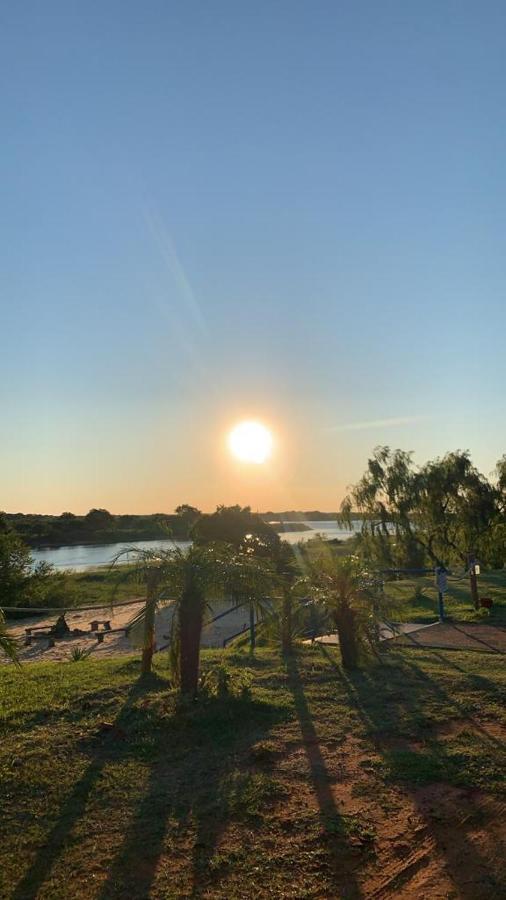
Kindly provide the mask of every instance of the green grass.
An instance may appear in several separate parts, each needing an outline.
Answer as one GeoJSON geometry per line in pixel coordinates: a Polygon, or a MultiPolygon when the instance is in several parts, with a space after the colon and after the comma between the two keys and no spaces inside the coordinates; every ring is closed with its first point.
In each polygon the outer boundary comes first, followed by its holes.
{"type": "MultiPolygon", "coordinates": [[[[493,606],[490,611],[483,609],[476,611],[472,605],[468,578],[449,576],[448,581],[448,592],[445,596],[445,612],[448,617],[461,621],[481,621],[499,624],[506,624],[506,569],[501,571],[485,573],[478,578],[478,587],[480,596],[493,598],[493,606]]],[[[400,579],[385,582],[385,593],[392,601],[392,617],[399,621],[430,622],[438,618],[438,598],[433,576],[424,577],[414,579],[400,579]]]]}
{"type": "Polygon", "coordinates": [[[68,577],[69,594],[72,598],[73,603],[78,606],[95,605],[106,605],[111,602],[113,594],[116,602],[143,597],[145,590],[143,586],[133,581],[125,581],[124,576],[132,567],[123,565],[112,570],[108,567],[103,567],[82,572],[69,572],[68,577]]]}
{"type": "Polygon", "coordinates": [[[343,672],[336,649],[307,647],[285,662],[272,650],[259,650],[253,659],[245,652],[203,652],[205,671],[225,662],[230,674],[230,696],[205,695],[196,703],[179,706],[170,686],[166,660],[158,657],[154,676],[140,683],[137,658],[34,664],[0,669],[0,897],[23,900],[208,897],[354,897],[371,895],[386,872],[392,872],[392,898],[397,893],[399,860],[420,848],[422,827],[429,829],[434,863],[453,886],[454,896],[465,896],[471,845],[475,866],[486,866],[489,893],[472,896],[504,896],[506,880],[501,854],[475,843],[471,828],[492,829],[505,800],[506,673],[502,657],[460,652],[387,651],[383,660],[352,676],[343,672]],[[445,792],[435,805],[422,805],[427,790],[445,792]]]}

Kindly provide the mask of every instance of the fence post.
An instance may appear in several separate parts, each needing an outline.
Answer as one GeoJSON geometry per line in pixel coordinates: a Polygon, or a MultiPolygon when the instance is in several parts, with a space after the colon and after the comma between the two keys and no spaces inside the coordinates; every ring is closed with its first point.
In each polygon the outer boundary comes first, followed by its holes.
{"type": "Polygon", "coordinates": [[[256,643],[255,626],[255,612],[253,603],[250,603],[249,613],[250,625],[250,651],[252,652],[255,648],[256,643]]]}
{"type": "Polygon", "coordinates": [[[438,593],[438,604],[439,618],[440,622],[444,622],[444,595],[440,590],[438,593]]]}
{"type": "Polygon", "coordinates": [[[445,615],[444,606],[444,594],[447,590],[447,570],[444,565],[440,565],[435,568],[436,583],[438,591],[438,610],[440,622],[444,622],[445,615]]]}

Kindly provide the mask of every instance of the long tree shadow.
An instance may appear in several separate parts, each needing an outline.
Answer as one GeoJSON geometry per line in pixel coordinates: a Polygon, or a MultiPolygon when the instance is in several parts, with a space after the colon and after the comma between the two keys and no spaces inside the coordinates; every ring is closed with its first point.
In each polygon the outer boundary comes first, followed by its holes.
{"type": "MultiPolygon", "coordinates": [[[[506,745],[501,739],[497,738],[484,728],[476,718],[470,715],[466,704],[458,700],[456,696],[445,690],[419,666],[411,659],[403,659],[404,666],[410,669],[416,678],[430,694],[437,699],[448,708],[453,708],[463,720],[467,721],[470,727],[479,734],[483,743],[489,746],[491,750],[498,749],[503,752],[506,745]]],[[[449,660],[445,660],[437,651],[428,651],[446,665],[451,666],[461,672],[473,687],[478,689],[483,693],[488,693],[494,696],[499,696],[504,700],[504,692],[498,691],[496,686],[488,679],[482,678],[476,682],[474,675],[470,675],[461,667],[449,660]]]]}
{"type": "Polygon", "coordinates": [[[73,829],[83,816],[88,801],[107,763],[121,758],[127,751],[126,745],[117,739],[128,725],[129,718],[135,703],[142,694],[166,688],[166,681],[155,676],[136,681],[131,687],[124,703],[113,722],[109,723],[106,731],[92,750],[91,762],[62,805],[57,820],[47,837],[43,846],[14,891],[11,900],[36,900],[40,889],[49,876],[53,867],[72,840],[73,829]]]}
{"type": "Polygon", "coordinates": [[[424,653],[429,655],[434,658],[447,669],[450,667],[462,674],[467,682],[475,689],[487,694],[492,695],[503,704],[506,702],[506,686],[499,685],[488,678],[478,673],[469,671],[457,663],[450,653],[447,657],[443,657],[440,652],[433,648],[424,648],[424,653]]]}
{"type": "Polygon", "coordinates": [[[318,735],[304,690],[301,676],[295,655],[286,655],[285,662],[288,674],[288,684],[292,694],[310,770],[312,784],[318,804],[322,828],[327,838],[333,872],[336,884],[334,889],[341,891],[334,896],[345,896],[351,898],[362,898],[362,891],[353,870],[356,868],[356,858],[347,859],[347,847],[343,837],[346,831],[346,824],[338,808],[330,786],[330,776],[321,749],[318,735]]]}
{"type": "Polygon", "coordinates": [[[463,627],[457,623],[452,623],[452,627],[457,631],[462,634],[467,638],[469,638],[487,648],[487,650],[491,652],[500,654],[505,655],[503,650],[486,641],[472,633],[474,629],[471,627],[468,631],[463,627]]]}
{"type": "MultiPolygon", "coordinates": [[[[326,648],[320,645],[321,651],[332,667],[339,681],[349,695],[351,705],[357,710],[367,734],[385,763],[388,779],[400,785],[411,798],[419,816],[424,820],[445,862],[445,866],[459,892],[459,896],[467,900],[503,895],[504,883],[500,884],[491,868],[490,859],[485,857],[468,833],[475,818],[479,818],[480,812],[470,795],[466,796],[466,810],[454,809],[451,825],[453,840],[449,840],[449,823],[428,815],[423,800],[423,787],[438,782],[446,785],[448,774],[458,776],[454,763],[442,741],[431,735],[427,753],[415,751],[410,737],[419,736],[424,724],[424,704],[430,696],[461,712],[460,705],[427,675],[410,661],[403,658],[388,668],[394,679],[389,681],[386,667],[382,667],[381,678],[374,677],[374,671],[347,673],[341,670],[326,648]],[[396,744],[392,750],[392,738],[396,744]]],[[[496,742],[485,732],[482,737],[493,748],[496,742]]]]}
{"type": "MultiPolygon", "coordinates": [[[[190,852],[192,896],[197,896],[213,878],[210,863],[220,838],[233,817],[248,816],[248,809],[241,809],[241,790],[247,795],[250,773],[237,767],[251,745],[270,732],[275,724],[286,717],[286,712],[280,708],[246,698],[231,697],[201,702],[194,712],[183,711],[172,724],[179,734],[179,746],[175,756],[166,742],[158,748],[160,752],[153,764],[147,785],[119,849],[111,865],[100,895],[100,900],[138,900],[148,897],[164,855],[171,861],[175,843],[186,831],[186,841],[194,841],[190,852]]],[[[174,896],[179,892],[173,878],[174,896]]]]}

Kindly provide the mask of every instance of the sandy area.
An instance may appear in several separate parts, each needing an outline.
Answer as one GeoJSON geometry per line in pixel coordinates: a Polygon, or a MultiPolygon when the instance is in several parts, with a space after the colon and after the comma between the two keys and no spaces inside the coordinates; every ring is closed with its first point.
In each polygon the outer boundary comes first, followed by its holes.
{"type": "MultiPolygon", "coordinates": [[[[122,631],[116,633],[115,629],[122,629],[129,625],[143,607],[144,601],[138,600],[90,609],[65,613],[65,619],[71,631],[77,628],[88,633],[78,636],[70,634],[66,637],[56,639],[54,646],[50,647],[48,639],[35,638],[29,646],[25,646],[25,629],[35,626],[53,625],[58,615],[52,614],[47,617],[29,617],[18,620],[12,625],[10,631],[19,641],[19,654],[21,661],[49,661],[70,659],[73,648],[78,647],[91,650],[90,656],[102,658],[131,653],[138,649],[139,640],[134,631],[129,637],[122,631]],[[100,633],[105,636],[100,644],[97,639],[97,632],[90,631],[90,625],[93,620],[110,620],[111,632],[104,632],[100,625],[100,633]]],[[[246,628],[248,623],[248,613],[245,607],[231,612],[216,622],[208,625],[203,629],[202,646],[211,647],[222,647],[224,640],[246,628]]],[[[172,615],[172,608],[168,606],[157,611],[155,622],[155,650],[161,650],[167,645],[172,615]]],[[[218,604],[213,614],[218,614],[230,606],[223,602],[218,604]]]]}
{"type": "Polygon", "coordinates": [[[54,646],[50,647],[48,641],[41,638],[33,640],[30,646],[24,646],[25,629],[34,626],[53,625],[57,617],[53,614],[47,617],[31,617],[16,621],[10,629],[11,633],[20,640],[20,660],[25,661],[42,660],[47,661],[69,659],[73,648],[91,649],[90,655],[104,657],[133,652],[133,645],[130,639],[125,636],[124,632],[112,633],[105,632],[103,642],[99,643],[95,632],[90,631],[91,620],[110,620],[111,629],[123,628],[127,626],[143,606],[143,600],[132,603],[124,604],[115,604],[113,608],[109,606],[99,607],[91,610],[71,612],[64,614],[70,630],[78,628],[89,633],[85,636],[75,636],[71,634],[63,639],[56,639],[54,646]]]}

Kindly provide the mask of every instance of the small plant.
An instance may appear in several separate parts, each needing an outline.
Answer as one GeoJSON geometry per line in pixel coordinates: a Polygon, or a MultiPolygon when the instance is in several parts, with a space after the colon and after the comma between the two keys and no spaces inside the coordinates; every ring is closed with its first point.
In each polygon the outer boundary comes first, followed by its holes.
{"type": "Polygon", "coordinates": [[[73,662],[78,662],[83,660],[87,658],[91,654],[93,647],[84,648],[80,646],[76,646],[71,649],[70,656],[70,660],[73,662]]]}
{"type": "Polygon", "coordinates": [[[200,690],[208,695],[222,699],[232,695],[239,696],[243,699],[249,699],[250,695],[251,677],[251,673],[241,672],[232,674],[229,668],[224,664],[220,664],[204,671],[201,675],[200,680],[200,690]]]}

